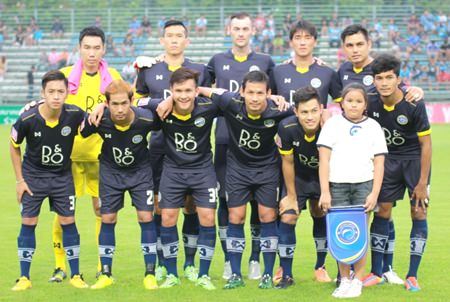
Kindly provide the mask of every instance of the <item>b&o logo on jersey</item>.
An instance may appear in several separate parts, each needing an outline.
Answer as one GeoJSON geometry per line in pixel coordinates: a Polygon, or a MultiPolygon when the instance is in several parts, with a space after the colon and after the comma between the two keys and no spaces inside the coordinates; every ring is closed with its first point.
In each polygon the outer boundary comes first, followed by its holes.
{"type": "Polygon", "coordinates": [[[360,231],[358,227],[354,222],[350,221],[343,221],[337,226],[336,233],[336,237],[339,242],[343,244],[347,245],[355,243],[358,239],[360,234],[360,231]]]}
{"type": "Polygon", "coordinates": [[[124,152],[120,149],[115,147],[112,147],[113,156],[115,161],[117,165],[122,166],[127,166],[131,165],[134,161],[135,159],[132,152],[129,148],[125,148],[124,152]]]}
{"type": "Polygon", "coordinates": [[[243,147],[247,148],[251,150],[255,150],[259,149],[261,145],[260,138],[260,134],[258,133],[254,133],[253,135],[248,131],[242,128],[241,133],[239,139],[239,147],[243,147]]]}
{"type": "Polygon", "coordinates": [[[199,128],[204,126],[206,123],[206,122],[205,118],[201,117],[199,118],[198,118],[194,121],[194,125],[197,127],[199,127],[199,128]]]}
{"type": "Polygon", "coordinates": [[[365,75],[367,76],[364,76],[363,80],[363,84],[366,86],[369,86],[373,84],[373,76],[369,75],[365,75]]]}
{"type": "Polygon", "coordinates": [[[58,144],[56,144],[53,150],[50,146],[43,145],[42,150],[42,154],[41,161],[43,165],[51,165],[49,166],[55,165],[59,165],[63,162],[64,158],[64,157],[62,153],[62,149],[58,144]]]}
{"type": "Polygon", "coordinates": [[[61,133],[62,136],[68,136],[71,132],[71,128],[68,126],[66,126],[62,128],[61,133]]]}
{"type": "Polygon", "coordinates": [[[397,118],[397,123],[401,125],[406,125],[408,122],[408,118],[404,115],[399,115],[397,118]]]}
{"type": "Polygon", "coordinates": [[[268,128],[270,128],[274,126],[275,125],[275,121],[273,119],[269,119],[264,121],[264,125],[268,128]]]}
{"type": "Polygon", "coordinates": [[[135,144],[139,144],[141,141],[142,143],[143,137],[142,135],[135,135],[134,137],[133,135],[132,142],[135,144]]]}
{"type": "Polygon", "coordinates": [[[252,65],[251,67],[250,65],[249,72],[254,71],[258,71],[261,69],[256,65],[252,65]]]}
{"type": "Polygon", "coordinates": [[[186,136],[182,133],[175,132],[174,135],[176,148],[178,152],[179,151],[190,153],[195,153],[197,150],[197,143],[195,138],[191,132],[186,135],[186,136]]]}
{"type": "Polygon", "coordinates": [[[318,78],[313,78],[310,83],[312,87],[317,89],[317,88],[321,87],[322,83],[320,79],[318,78]]]}

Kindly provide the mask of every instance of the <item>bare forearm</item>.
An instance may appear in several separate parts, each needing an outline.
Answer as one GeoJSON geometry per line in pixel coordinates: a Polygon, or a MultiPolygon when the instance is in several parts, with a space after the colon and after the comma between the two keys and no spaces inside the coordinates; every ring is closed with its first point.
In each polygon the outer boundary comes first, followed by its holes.
{"type": "Polygon", "coordinates": [[[383,156],[379,155],[374,158],[374,174],[373,181],[372,194],[374,194],[377,199],[381,189],[384,173],[384,164],[385,156],[383,156]]]}
{"type": "Polygon", "coordinates": [[[16,181],[20,181],[23,180],[22,167],[21,151],[20,148],[17,148],[10,144],[10,153],[12,165],[15,173],[16,179],[16,181]]]}
{"type": "Polygon", "coordinates": [[[431,136],[427,136],[425,137],[424,138],[420,140],[421,144],[421,173],[419,181],[420,184],[428,184],[428,181],[430,173],[431,166],[432,152],[431,136]]]}
{"type": "Polygon", "coordinates": [[[285,183],[287,191],[287,194],[291,196],[296,196],[295,181],[295,173],[293,155],[282,155],[282,170],[285,183]]]}

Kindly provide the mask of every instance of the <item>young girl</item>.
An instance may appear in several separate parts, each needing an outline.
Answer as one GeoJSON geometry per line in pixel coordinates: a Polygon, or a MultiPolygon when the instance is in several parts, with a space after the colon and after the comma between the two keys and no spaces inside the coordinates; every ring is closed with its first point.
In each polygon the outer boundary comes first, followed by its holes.
{"type": "MultiPolygon", "coordinates": [[[[319,173],[321,192],[319,204],[325,212],[332,206],[353,206],[364,205],[367,213],[375,208],[382,182],[384,170],[384,155],[388,153],[383,131],[378,123],[365,115],[368,102],[368,97],[364,87],[357,82],[346,86],[342,95],[343,100],[341,106],[343,111],[342,115],[334,116],[325,123],[317,143],[319,150],[319,173]]],[[[366,254],[359,261],[354,264],[355,274],[354,278],[350,281],[350,266],[338,262],[341,278],[340,286],[333,293],[333,297],[344,298],[357,297],[361,295],[362,283],[365,268],[366,254]]]]}

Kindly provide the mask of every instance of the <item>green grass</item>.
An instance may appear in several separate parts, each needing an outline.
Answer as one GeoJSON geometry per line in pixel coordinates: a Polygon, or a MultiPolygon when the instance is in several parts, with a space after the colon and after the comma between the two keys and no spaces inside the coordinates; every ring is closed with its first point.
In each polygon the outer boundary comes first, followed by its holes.
{"type": "MultiPolygon", "coordinates": [[[[73,289],[66,281],[62,284],[51,284],[47,283],[54,265],[51,244],[51,227],[53,216],[48,210],[47,201],[42,208],[40,222],[37,229],[37,250],[33,261],[31,273],[34,288],[25,292],[15,293],[10,290],[19,274],[19,267],[16,248],[16,240],[20,225],[19,207],[15,200],[14,177],[8,154],[8,140],[9,127],[0,125],[0,156],[3,160],[0,164],[0,191],[2,195],[0,236],[0,301],[138,301],[142,299],[150,301],[220,301],[313,301],[337,301],[330,296],[334,288],[334,284],[316,284],[312,280],[315,257],[311,220],[306,212],[301,217],[297,227],[297,247],[294,263],[295,286],[285,291],[267,290],[258,290],[256,281],[246,281],[246,287],[238,290],[228,291],[220,289],[225,283],[221,278],[222,270],[222,253],[218,242],[211,269],[211,277],[219,289],[213,292],[208,292],[197,288],[183,277],[180,288],[148,292],[142,287],[143,271],[143,258],[141,254],[139,241],[140,235],[135,213],[129,203],[120,213],[116,230],[117,244],[113,270],[117,283],[108,289],[97,291],[73,289]]],[[[369,301],[448,301],[450,294],[449,283],[450,253],[450,242],[448,238],[450,229],[448,203],[447,197],[449,191],[450,165],[448,153],[450,149],[450,141],[448,137],[450,126],[436,125],[433,128],[433,165],[430,208],[429,209],[429,239],[419,273],[419,279],[423,290],[418,293],[409,293],[400,286],[386,285],[365,289],[360,300],[369,301]]],[[[94,283],[97,257],[94,234],[94,218],[89,199],[85,197],[78,200],[77,211],[77,222],[81,237],[81,269],[88,283],[94,283]]],[[[404,276],[407,272],[409,260],[409,233],[411,225],[408,202],[400,202],[394,213],[397,237],[394,265],[400,276],[404,276]]],[[[336,265],[329,255],[327,261],[328,270],[333,277],[336,272],[336,265]]],[[[243,263],[244,273],[246,273],[248,254],[245,254],[243,263]]]]}

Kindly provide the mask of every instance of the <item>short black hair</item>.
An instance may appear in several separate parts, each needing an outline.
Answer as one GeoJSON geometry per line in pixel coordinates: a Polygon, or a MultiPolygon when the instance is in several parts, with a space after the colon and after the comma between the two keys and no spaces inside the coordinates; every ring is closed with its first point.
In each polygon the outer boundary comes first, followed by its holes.
{"type": "Polygon", "coordinates": [[[244,91],[247,83],[247,82],[256,83],[265,83],[266,85],[266,91],[268,91],[270,89],[269,84],[269,78],[266,73],[259,70],[255,70],[249,72],[244,76],[242,84],[242,88],[244,91]]]}
{"type": "Polygon", "coordinates": [[[300,20],[292,25],[290,31],[289,36],[290,40],[292,40],[296,32],[301,31],[307,32],[308,33],[316,39],[317,39],[317,30],[315,26],[311,23],[307,21],[303,20],[300,20]]]}
{"type": "Polygon", "coordinates": [[[195,70],[187,68],[182,67],[173,72],[170,78],[170,87],[171,87],[175,84],[182,83],[186,81],[191,79],[195,81],[196,87],[198,86],[199,72],[195,70]]]}
{"type": "MultiPolygon", "coordinates": [[[[345,86],[342,92],[342,100],[343,101],[348,93],[354,90],[358,90],[362,92],[366,106],[368,103],[368,94],[366,88],[361,83],[357,82],[353,82],[345,86]]],[[[342,107],[342,103],[341,101],[341,109],[342,107]]]]}
{"type": "Polygon", "coordinates": [[[316,99],[320,106],[320,98],[318,90],[314,88],[311,86],[307,86],[298,89],[294,92],[293,96],[293,100],[295,105],[295,108],[298,108],[298,104],[305,103],[313,99],[316,99]]]}
{"type": "Polygon", "coordinates": [[[68,88],[68,81],[64,74],[61,71],[57,70],[52,70],[48,72],[42,77],[41,85],[43,90],[44,89],[45,90],[47,83],[53,81],[64,81],[65,87],[68,88]]]}
{"type": "Polygon", "coordinates": [[[89,36],[100,37],[102,41],[103,44],[105,44],[105,34],[103,30],[98,27],[94,26],[88,26],[90,27],[85,27],[85,28],[81,30],[79,37],[79,43],[80,45],[84,37],[89,36]]]}
{"type": "Polygon", "coordinates": [[[188,35],[188,31],[186,27],[182,21],[176,20],[170,20],[166,22],[165,23],[163,29],[162,35],[164,36],[165,32],[165,31],[168,27],[175,26],[182,26],[184,28],[185,32],[185,36],[187,37],[188,35]]]}
{"type": "Polygon", "coordinates": [[[374,60],[371,65],[372,71],[374,76],[381,73],[386,72],[393,70],[397,77],[399,76],[400,72],[401,62],[399,59],[392,55],[387,53],[382,53],[377,56],[374,60]]]}
{"type": "Polygon", "coordinates": [[[230,21],[234,19],[241,19],[250,18],[248,19],[252,20],[251,16],[246,12],[239,12],[237,13],[236,13],[230,16],[230,21]]]}
{"type": "Polygon", "coordinates": [[[354,35],[358,33],[360,33],[364,35],[366,41],[369,41],[369,36],[368,32],[366,28],[359,24],[353,24],[346,27],[341,34],[341,38],[342,42],[345,42],[346,37],[349,36],[354,35]]]}

